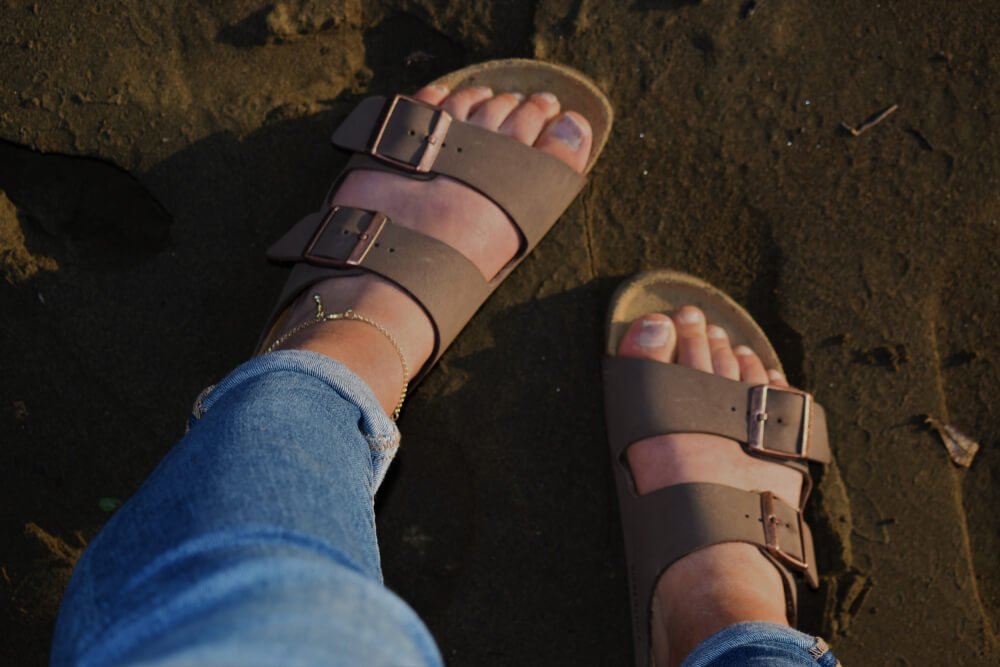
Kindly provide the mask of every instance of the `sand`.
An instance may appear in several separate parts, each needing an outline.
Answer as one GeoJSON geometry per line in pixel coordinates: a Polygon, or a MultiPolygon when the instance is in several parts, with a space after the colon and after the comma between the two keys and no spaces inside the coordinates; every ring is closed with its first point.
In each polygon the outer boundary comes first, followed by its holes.
{"type": "Polygon", "coordinates": [[[0,663],[45,664],[59,597],[80,549],[179,437],[193,396],[248,356],[282,282],[282,271],[264,264],[262,248],[316,206],[344,158],[327,145],[327,135],[360,97],[409,89],[462,65],[493,57],[528,56],[565,62],[590,74],[612,97],[618,116],[612,140],[587,189],[547,239],[477,316],[406,407],[403,450],[377,503],[386,581],[423,615],[451,665],[628,664],[631,642],[621,538],[604,437],[599,370],[603,309],[616,282],[639,269],[667,266],[704,276],[747,305],[772,337],[795,384],[812,390],[827,408],[837,461],[822,477],[810,511],[824,580],[820,593],[803,595],[802,627],[825,635],[846,665],[990,665],[999,662],[1000,422],[994,402],[1000,390],[996,328],[1000,302],[1000,6],[995,3],[662,0],[471,3],[441,0],[185,3],[57,1],[0,3],[0,480],[4,512],[0,540],[0,663]],[[982,444],[969,469],[954,466],[926,417],[955,426],[982,444]],[[896,104],[899,109],[856,137],[841,125],[856,128],[896,104]]]}

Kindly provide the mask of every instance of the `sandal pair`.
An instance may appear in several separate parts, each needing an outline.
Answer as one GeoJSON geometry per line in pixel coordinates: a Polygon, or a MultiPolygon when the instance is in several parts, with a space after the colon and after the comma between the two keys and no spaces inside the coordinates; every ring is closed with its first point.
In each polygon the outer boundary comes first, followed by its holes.
{"type": "MultiPolygon", "coordinates": [[[[403,96],[365,98],[332,135],[334,146],[354,153],[317,212],[305,217],[268,250],[269,260],[293,266],[260,347],[281,327],[289,304],[313,284],[332,277],[375,273],[403,288],[423,307],[435,328],[433,353],[413,381],[422,379],[482,304],[546,234],[577,195],[610,135],[613,113],[607,97],[584,75],[567,67],[531,60],[512,59],[489,62],[459,70],[436,81],[454,91],[477,85],[521,93],[550,92],[590,121],[594,143],[583,175],[547,154],[491,131],[453,119],[443,109],[403,96]],[[359,169],[387,172],[425,181],[444,174],[482,193],[506,212],[522,238],[517,254],[498,276],[488,282],[470,261],[445,243],[395,223],[379,211],[331,205],[332,196],[348,172],[359,169]]],[[[618,344],[632,321],[652,312],[669,312],[686,303],[700,307],[710,321],[725,328],[734,343],[753,347],[768,368],[782,368],[773,347],[749,314],[724,293],[693,277],[667,270],[638,274],[617,291],[609,312],[604,377],[606,412],[628,560],[636,662],[650,665],[650,606],[656,581],[669,565],[690,552],[715,544],[736,541],[755,544],[782,574],[790,623],[794,624],[796,601],[793,573],[802,573],[813,588],[818,584],[811,534],[800,512],[811,487],[807,463],[830,461],[824,413],[808,393],[765,385],[753,386],[672,364],[616,356],[618,344]],[[795,468],[805,479],[799,506],[790,506],[769,492],[750,492],[715,484],[680,484],[637,496],[624,453],[631,443],[654,435],[686,432],[715,433],[741,442],[747,454],[795,468]]]]}

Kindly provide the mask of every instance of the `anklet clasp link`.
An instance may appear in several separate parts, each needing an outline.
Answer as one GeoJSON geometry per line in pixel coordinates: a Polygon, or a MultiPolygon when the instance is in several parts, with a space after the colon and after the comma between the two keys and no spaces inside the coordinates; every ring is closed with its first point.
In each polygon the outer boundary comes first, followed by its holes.
{"type": "Polygon", "coordinates": [[[452,121],[451,115],[442,109],[405,95],[396,95],[387,101],[385,109],[377,126],[368,153],[375,158],[407,171],[418,173],[429,173],[443,145],[452,121]]]}
{"type": "Polygon", "coordinates": [[[812,394],[796,389],[766,385],[759,385],[751,388],[750,393],[750,408],[748,416],[748,447],[751,452],[777,458],[801,460],[805,459],[808,451],[812,394]],[[792,452],[783,450],[765,447],[765,431],[769,416],[767,410],[768,392],[778,392],[800,396],[802,400],[802,413],[800,425],[800,431],[796,441],[796,450],[792,452]]]}
{"type": "Polygon", "coordinates": [[[388,217],[379,212],[357,209],[347,207],[333,206],[321,222],[303,254],[304,260],[315,265],[337,268],[353,268],[361,264],[385,227],[388,217]],[[346,246],[349,241],[348,228],[353,225],[355,220],[363,214],[369,215],[367,222],[357,221],[357,231],[353,234],[355,241],[352,246],[346,246]],[[332,224],[338,216],[349,216],[340,224],[332,224]],[[330,238],[325,236],[327,232],[340,230],[340,235],[335,234],[330,238]]]}

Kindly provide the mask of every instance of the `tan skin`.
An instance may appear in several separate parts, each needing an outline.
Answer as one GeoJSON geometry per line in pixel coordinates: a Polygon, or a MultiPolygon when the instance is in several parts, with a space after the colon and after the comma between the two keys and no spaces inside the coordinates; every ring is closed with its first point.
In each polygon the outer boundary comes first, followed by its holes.
{"type": "MultiPolygon", "coordinates": [[[[653,612],[653,651],[658,665],[678,665],[699,642],[728,625],[751,620],[785,624],[783,588],[777,570],[754,547],[744,544],[723,544],[701,550],[674,563],[658,581],[653,612]]],[[[396,223],[412,227],[452,245],[468,257],[488,279],[496,275],[517,251],[518,235],[502,211],[481,195],[445,177],[419,182],[384,173],[356,172],[347,177],[331,203],[384,211],[396,223]]],[[[681,482],[715,482],[749,490],[771,490],[794,506],[798,503],[802,480],[793,470],[747,457],[733,440],[702,434],[659,436],[632,444],[626,455],[640,494],[681,482]]],[[[571,111],[561,112],[558,100],[546,93],[529,97],[477,88],[450,93],[446,88],[428,86],[414,95],[427,103],[444,106],[456,119],[470,122],[511,137],[559,159],[578,171],[584,170],[591,148],[591,132],[585,118],[571,111]]],[[[752,349],[731,346],[724,330],[707,323],[699,309],[687,306],[670,315],[651,314],[635,322],[621,342],[620,355],[647,357],[757,384],[788,385],[779,372],[766,369],[752,349]]],[[[406,293],[377,277],[371,275],[326,281],[306,292],[290,308],[287,320],[274,337],[315,315],[312,293],[320,293],[327,313],[351,308],[385,326],[399,342],[412,376],[432,354],[433,328],[423,311],[406,293]]],[[[368,383],[387,414],[394,410],[403,381],[399,355],[385,336],[366,323],[338,321],[307,328],[291,338],[281,347],[311,350],[342,362],[368,383]]]]}

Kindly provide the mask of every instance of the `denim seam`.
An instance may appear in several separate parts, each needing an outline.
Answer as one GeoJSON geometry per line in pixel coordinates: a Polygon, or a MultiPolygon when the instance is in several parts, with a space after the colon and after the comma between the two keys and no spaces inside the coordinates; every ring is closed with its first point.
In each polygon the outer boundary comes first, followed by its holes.
{"type": "Polygon", "coordinates": [[[726,627],[705,640],[689,654],[683,663],[683,667],[708,666],[731,651],[741,648],[763,644],[778,644],[801,651],[810,661],[817,663],[828,655],[833,656],[829,646],[821,637],[810,636],[788,627],[764,622],[747,622],[726,627]],[[814,654],[814,650],[821,646],[827,649],[818,659],[814,654]]]}

